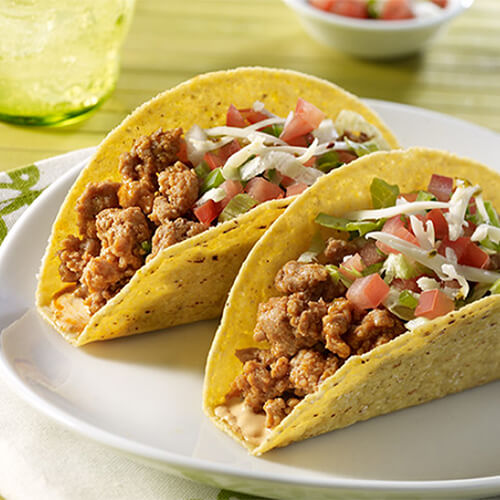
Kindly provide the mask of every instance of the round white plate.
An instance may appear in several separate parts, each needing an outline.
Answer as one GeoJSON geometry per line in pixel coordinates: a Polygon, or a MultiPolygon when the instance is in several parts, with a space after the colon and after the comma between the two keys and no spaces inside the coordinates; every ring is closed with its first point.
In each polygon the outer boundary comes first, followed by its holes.
{"type": "MultiPolygon", "coordinates": [[[[132,455],[153,465],[189,478],[226,488],[276,498],[476,498],[500,494],[500,381],[430,403],[377,418],[255,458],[210,423],[201,411],[201,395],[204,363],[217,322],[210,321],[173,328],[169,330],[75,348],[71,346],[41,320],[34,309],[35,276],[58,208],[77,174],[78,167],[55,183],[37,200],[16,225],[0,249],[0,328],[6,328],[1,335],[0,368],[13,388],[31,404],[55,419],[90,438],[132,455]]],[[[500,170],[500,136],[488,130],[439,114],[411,107],[375,101],[369,101],[396,133],[404,146],[423,145],[445,149],[474,158],[500,170]]]]}

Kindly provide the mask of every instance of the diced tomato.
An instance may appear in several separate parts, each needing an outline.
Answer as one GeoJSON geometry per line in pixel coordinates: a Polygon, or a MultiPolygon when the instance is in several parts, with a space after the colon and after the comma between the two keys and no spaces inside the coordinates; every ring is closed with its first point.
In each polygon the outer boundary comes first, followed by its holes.
{"type": "Polygon", "coordinates": [[[385,256],[380,253],[377,248],[374,240],[368,240],[366,244],[361,248],[359,252],[366,266],[370,266],[379,262],[385,261],[385,256]]]}
{"type": "Polygon", "coordinates": [[[444,315],[454,310],[454,301],[440,290],[435,289],[425,291],[420,294],[419,301],[415,311],[415,316],[422,316],[431,319],[444,315]]]}
{"type": "Polygon", "coordinates": [[[232,127],[236,127],[243,128],[247,126],[244,118],[238,109],[232,104],[231,104],[228,110],[226,117],[226,125],[232,127]]]}
{"type": "Polygon", "coordinates": [[[420,292],[420,288],[417,283],[417,277],[415,278],[407,279],[395,278],[392,280],[391,285],[392,286],[397,289],[401,291],[406,290],[412,291],[417,293],[420,292]]]}
{"type": "Polygon", "coordinates": [[[427,213],[425,217],[425,221],[430,220],[434,226],[434,230],[436,239],[441,240],[448,237],[449,231],[449,227],[447,222],[441,209],[433,209],[427,213]]]}
{"type": "Polygon", "coordinates": [[[287,187],[286,192],[286,197],[298,195],[304,191],[308,188],[307,184],[298,182],[287,187]]]}
{"type": "Polygon", "coordinates": [[[287,176],[283,176],[280,183],[284,188],[287,188],[297,182],[292,178],[287,176]]]}
{"type": "Polygon", "coordinates": [[[409,202],[415,202],[417,198],[418,194],[417,192],[412,192],[408,193],[403,193],[399,195],[399,198],[402,198],[409,202]]]}
{"type": "Polygon", "coordinates": [[[219,155],[224,161],[225,162],[228,158],[241,149],[241,147],[238,141],[234,140],[229,143],[223,146],[219,149],[219,155]]]}
{"type": "Polygon", "coordinates": [[[255,177],[248,182],[245,188],[245,192],[247,192],[251,197],[260,202],[262,202],[270,200],[275,199],[283,195],[283,191],[279,186],[268,181],[261,177],[255,177]]]}
{"type": "Polygon", "coordinates": [[[223,210],[232,198],[238,194],[243,193],[243,187],[241,182],[232,180],[225,180],[219,187],[224,189],[226,193],[226,197],[220,201],[220,205],[223,210]]]}
{"type": "Polygon", "coordinates": [[[210,199],[199,207],[194,209],[193,212],[199,221],[206,224],[210,224],[220,213],[222,209],[219,204],[210,199]]]}
{"type": "Polygon", "coordinates": [[[187,152],[187,145],[184,139],[181,139],[179,149],[177,156],[179,160],[180,161],[185,164],[190,164],[190,163],[187,152]]]}
{"type": "Polygon", "coordinates": [[[481,268],[487,268],[489,264],[489,255],[478,246],[478,245],[471,241],[469,237],[463,236],[454,241],[447,238],[443,239],[438,251],[442,255],[446,255],[446,248],[451,248],[456,254],[458,263],[464,265],[481,268]]]}
{"type": "Polygon", "coordinates": [[[307,147],[312,143],[314,139],[312,135],[312,134],[309,133],[289,140],[287,142],[290,146],[303,147],[307,147]]]}
{"type": "Polygon", "coordinates": [[[313,6],[322,10],[328,11],[335,2],[337,0],[310,0],[310,4],[313,6]]]}
{"type": "Polygon", "coordinates": [[[279,137],[286,142],[290,143],[289,141],[305,135],[317,128],[326,115],[314,105],[300,98],[299,97],[293,117],[287,124],[279,137]]]}
{"type": "Polygon", "coordinates": [[[339,268],[339,272],[349,279],[354,280],[359,277],[359,273],[365,269],[365,265],[359,253],[357,253],[350,257],[342,263],[340,264],[339,268]]]}
{"type": "Polygon", "coordinates": [[[299,97],[296,105],[295,114],[303,117],[311,126],[312,130],[316,129],[325,118],[325,114],[315,106],[299,97]]]}
{"type": "MultiPolygon", "coordinates": [[[[386,221],[382,229],[382,231],[393,235],[414,245],[419,246],[417,238],[405,227],[405,224],[399,215],[391,218],[386,221]]],[[[381,251],[385,253],[401,253],[396,250],[391,248],[390,246],[379,241],[377,241],[376,244],[381,251]]]]}
{"type": "Polygon", "coordinates": [[[380,19],[387,20],[398,20],[411,19],[415,17],[415,16],[411,8],[410,1],[408,0],[386,0],[383,4],[382,9],[380,15],[380,19]]]}
{"type": "Polygon", "coordinates": [[[368,18],[368,11],[367,6],[365,0],[336,0],[332,5],[329,10],[333,13],[344,16],[358,18],[368,18]]]}
{"type": "Polygon", "coordinates": [[[211,170],[215,170],[215,169],[224,165],[224,162],[216,153],[208,152],[204,154],[203,160],[207,163],[211,170]]]}
{"type": "Polygon", "coordinates": [[[469,200],[468,210],[470,214],[476,214],[477,212],[477,206],[476,202],[475,197],[471,197],[470,202],[469,200]]]}
{"type": "Polygon", "coordinates": [[[471,241],[467,247],[465,253],[462,258],[462,264],[466,265],[479,268],[486,269],[488,268],[490,259],[488,254],[479,247],[478,245],[471,241]]]}
{"type": "Polygon", "coordinates": [[[428,191],[434,195],[439,201],[449,201],[452,193],[453,187],[453,179],[449,177],[433,174],[429,183],[428,187],[428,191]]]}
{"type": "Polygon", "coordinates": [[[357,308],[362,310],[365,309],[374,308],[381,304],[389,294],[390,288],[383,280],[380,275],[375,273],[365,277],[356,279],[349,288],[346,294],[347,299],[357,308]]]}
{"type": "Polygon", "coordinates": [[[236,140],[234,140],[224,146],[213,152],[209,152],[205,153],[203,160],[208,164],[211,170],[221,167],[224,165],[229,157],[241,149],[240,143],[236,140]]]}
{"type": "Polygon", "coordinates": [[[470,238],[466,237],[460,237],[456,240],[451,240],[447,237],[442,240],[441,244],[438,249],[438,253],[444,256],[446,255],[446,248],[451,248],[454,252],[457,258],[458,263],[462,265],[462,258],[466,251],[466,249],[470,242],[470,238]]]}
{"type": "Polygon", "coordinates": [[[357,155],[351,152],[347,151],[336,151],[338,158],[339,161],[345,164],[347,164],[357,159],[357,155]]]}
{"type": "Polygon", "coordinates": [[[316,162],[316,157],[314,156],[312,156],[309,160],[304,163],[304,166],[309,167],[314,167],[316,162]]]}
{"type": "Polygon", "coordinates": [[[469,221],[467,221],[467,225],[463,227],[464,235],[464,236],[471,237],[477,227],[473,222],[469,221]]]}
{"type": "Polygon", "coordinates": [[[246,108],[248,109],[243,109],[239,110],[244,119],[248,121],[251,124],[257,123],[264,120],[268,119],[270,117],[265,114],[261,112],[255,110],[251,108],[246,108]]]}
{"type": "Polygon", "coordinates": [[[431,0],[432,2],[442,8],[446,8],[448,1],[449,0],[431,0]]]}

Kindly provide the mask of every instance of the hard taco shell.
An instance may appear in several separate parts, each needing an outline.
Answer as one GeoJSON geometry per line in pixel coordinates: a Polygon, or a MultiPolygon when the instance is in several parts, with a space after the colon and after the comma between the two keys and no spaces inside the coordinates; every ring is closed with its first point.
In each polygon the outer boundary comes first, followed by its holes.
{"type": "Polygon", "coordinates": [[[205,128],[225,123],[226,112],[231,103],[241,107],[251,107],[256,100],[262,101],[270,111],[283,116],[295,107],[298,96],[308,100],[334,119],[343,108],[355,111],[378,128],[390,147],[398,147],[396,139],[376,115],[357,98],[329,82],[292,71],[261,68],[243,68],[201,75],[159,95],[136,110],[104,140],[86,168],[82,171],[62,205],[53,227],[46,252],[42,262],[36,298],[37,307],[44,318],[50,323],[70,342],[77,345],[139,333],[218,316],[222,310],[225,298],[242,262],[256,241],[291,202],[291,198],[263,203],[250,212],[166,249],[136,272],[132,279],[123,289],[92,317],[82,332],[72,333],[56,325],[50,301],[66,284],[61,281],[58,271],[59,261],[57,254],[63,240],[68,234],[78,234],[75,205],[88,183],[106,180],[119,181],[118,161],[121,154],[131,149],[135,139],[150,134],[160,128],[167,129],[181,127],[186,131],[195,124],[205,128]]]}
{"type": "Polygon", "coordinates": [[[325,176],[292,204],[255,246],[243,265],[231,291],[207,361],[204,391],[204,410],[215,424],[237,440],[253,454],[259,455],[269,450],[403,408],[419,404],[495,380],[500,377],[500,295],[489,296],[419,327],[363,355],[352,356],[337,372],[323,382],[315,392],[308,395],[258,444],[247,441],[239,430],[215,415],[215,409],[224,402],[232,382],[241,371],[242,365],[235,355],[237,349],[260,346],[252,338],[259,304],[278,294],[272,284],[276,273],[287,261],[295,259],[306,250],[316,229],[314,219],[320,211],[340,217],[348,211],[371,208],[370,185],[374,176],[399,186],[402,193],[426,188],[432,173],[465,179],[482,187],[484,197],[500,210],[500,175],[478,163],[443,152],[418,148],[406,151],[380,152],[362,158],[325,176]]]}

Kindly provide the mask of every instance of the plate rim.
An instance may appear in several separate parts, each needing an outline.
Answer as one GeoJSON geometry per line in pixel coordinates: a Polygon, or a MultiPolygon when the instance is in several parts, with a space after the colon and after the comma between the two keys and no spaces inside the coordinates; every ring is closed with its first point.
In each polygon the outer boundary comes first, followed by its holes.
{"type": "MultiPolygon", "coordinates": [[[[263,471],[245,470],[239,469],[231,465],[214,463],[206,459],[191,457],[153,447],[115,434],[78,418],[63,410],[29,389],[10,367],[6,359],[2,347],[3,339],[0,331],[0,374],[12,390],[33,407],[53,420],[97,443],[108,446],[118,451],[146,459],[158,461],[175,469],[187,469],[200,472],[250,480],[315,488],[344,489],[355,491],[415,493],[464,492],[491,494],[492,487],[500,491],[500,475],[460,479],[430,480],[419,481],[366,479],[340,477],[336,478],[320,476],[308,479],[302,479],[279,472],[267,473],[263,471]]],[[[23,231],[24,220],[30,218],[40,205],[65,183],[76,177],[89,160],[87,159],[80,162],[46,188],[42,194],[29,206],[9,232],[0,248],[0,264],[12,245],[16,241],[17,235],[23,231]]],[[[416,106],[375,99],[362,99],[374,107],[378,114],[378,108],[397,108],[443,120],[454,122],[458,126],[465,126],[491,135],[492,139],[500,140],[500,134],[479,125],[439,112],[416,106]]],[[[34,305],[28,305],[27,310],[33,309],[34,305]]],[[[207,417],[203,415],[205,422],[207,417]]]]}

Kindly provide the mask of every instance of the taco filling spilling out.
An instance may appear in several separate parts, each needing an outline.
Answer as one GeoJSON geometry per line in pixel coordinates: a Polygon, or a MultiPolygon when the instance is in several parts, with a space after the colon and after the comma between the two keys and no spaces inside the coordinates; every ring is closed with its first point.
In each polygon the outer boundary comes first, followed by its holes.
{"type": "Polygon", "coordinates": [[[320,212],[316,218],[317,230],[309,249],[296,259],[285,263],[274,278],[274,286],[279,295],[259,304],[253,337],[256,342],[267,342],[267,347],[236,350],[236,355],[243,365],[241,374],[235,378],[224,404],[215,408],[215,414],[244,436],[248,444],[257,445],[308,395],[315,392],[323,381],[332,375],[352,356],[361,355],[424,323],[458,309],[487,295],[500,293],[500,222],[493,205],[482,197],[480,187],[459,179],[433,174],[426,190],[401,194],[398,187],[375,177],[371,185],[372,209],[347,213],[342,219],[320,212]]]}
{"type": "Polygon", "coordinates": [[[79,235],[70,234],[63,241],[58,254],[60,260],[59,273],[62,281],[69,284],[53,296],[52,305],[56,323],[64,330],[75,333],[82,331],[91,317],[124,287],[138,269],[157,255],[161,250],[241,215],[260,203],[299,194],[324,174],[365,154],[389,147],[379,130],[354,111],[342,110],[335,121],[326,118],[323,111],[300,98],[295,108],[286,119],[272,114],[258,101],[250,109],[238,109],[233,105],[229,106],[225,125],[207,129],[194,126],[184,134],[182,129],[158,130],[135,141],[131,150],[120,157],[119,170],[122,178],[121,182],[106,181],[88,184],[76,205],[79,235]]]}

